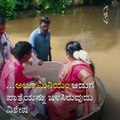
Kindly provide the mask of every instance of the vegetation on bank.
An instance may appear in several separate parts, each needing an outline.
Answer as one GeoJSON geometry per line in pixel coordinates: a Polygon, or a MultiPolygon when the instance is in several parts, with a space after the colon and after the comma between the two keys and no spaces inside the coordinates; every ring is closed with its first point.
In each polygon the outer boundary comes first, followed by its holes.
{"type": "Polygon", "coordinates": [[[37,10],[41,12],[45,12],[60,13],[66,13],[73,5],[74,7],[74,3],[77,2],[81,5],[103,5],[104,3],[107,4],[111,3],[112,0],[0,0],[0,15],[1,15],[7,18],[8,19],[14,19],[16,16],[17,11],[21,11],[32,10],[32,11],[37,10]]]}

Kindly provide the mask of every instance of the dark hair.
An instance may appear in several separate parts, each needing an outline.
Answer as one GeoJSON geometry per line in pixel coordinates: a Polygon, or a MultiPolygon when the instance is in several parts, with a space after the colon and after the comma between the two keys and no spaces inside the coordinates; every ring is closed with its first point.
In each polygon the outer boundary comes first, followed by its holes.
{"type": "Polygon", "coordinates": [[[5,18],[1,16],[0,17],[0,25],[4,25],[6,22],[5,18]]]}
{"type": "Polygon", "coordinates": [[[73,53],[76,51],[82,50],[82,48],[79,42],[75,41],[71,41],[67,43],[65,47],[66,52],[71,56],[73,57],[73,53]]]}
{"type": "Polygon", "coordinates": [[[19,60],[23,58],[23,57],[31,52],[32,48],[31,44],[28,42],[24,41],[20,41],[15,44],[14,53],[15,58],[17,58],[19,60]]]}
{"type": "Polygon", "coordinates": [[[94,63],[91,63],[90,66],[93,72],[94,75],[95,73],[95,67],[94,63]]]}
{"type": "MultiPolygon", "coordinates": [[[[72,57],[73,57],[73,53],[76,51],[82,50],[82,48],[79,42],[75,41],[71,41],[67,43],[65,47],[66,52],[72,57]]],[[[95,68],[95,67],[93,63],[91,63],[90,66],[94,74],[95,68]]]]}
{"type": "Polygon", "coordinates": [[[50,24],[50,19],[46,16],[44,16],[40,18],[40,23],[42,23],[42,22],[50,24]]]}

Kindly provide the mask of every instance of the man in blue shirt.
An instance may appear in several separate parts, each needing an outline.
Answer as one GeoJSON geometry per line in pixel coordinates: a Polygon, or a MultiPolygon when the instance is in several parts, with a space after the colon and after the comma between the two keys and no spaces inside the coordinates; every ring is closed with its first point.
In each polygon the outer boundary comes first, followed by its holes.
{"type": "Polygon", "coordinates": [[[50,21],[48,17],[41,17],[39,27],[32,32],[30,36],[30,42],[33,48],[33,53],[32,55],[36,62],[37,61],[39,63],[42,61],[40,60],[45,61],[50,61],[52,60],[51,51],[50,40],[50,36],[49,27],[50,21]]]}

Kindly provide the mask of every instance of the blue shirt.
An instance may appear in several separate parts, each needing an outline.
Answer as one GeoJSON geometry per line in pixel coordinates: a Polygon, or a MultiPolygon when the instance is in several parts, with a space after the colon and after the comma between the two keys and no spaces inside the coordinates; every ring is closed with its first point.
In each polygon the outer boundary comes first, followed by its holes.
{"type": "Polygon", "coordinates": [[[45,34],[42,33],[40,28],[35,29],[31,34],[30,37],[30,42],[33,48],[33,51],[37,56],[40,60],[44,61],[48,61],[49,50],[50,46],[50,32],[49,31],[45,34]]]}

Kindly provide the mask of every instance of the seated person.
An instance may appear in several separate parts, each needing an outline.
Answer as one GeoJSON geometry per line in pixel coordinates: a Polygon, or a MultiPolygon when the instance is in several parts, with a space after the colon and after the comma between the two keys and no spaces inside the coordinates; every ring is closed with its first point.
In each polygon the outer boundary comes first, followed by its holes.
{"type": "Polygon", "coordinates": [[[99,110],[98,101],[98,95],[94,77],[95,75],[94,67],[89,56],[87,52],[83,50],[82,49],[80,45],[77,41],[71,41],[67,43],[65,48],[66,52],[66,55],[68,59],[63,66],[60,75],[59,74],[60,82],[63,84],[69,84],[69,87],[67,88],[58,88],[49,90],[46,97],[47,101],[46,108],[47,106],[48,114],[50,120],[71,120],[75,118],[76,116],[76,112],[78,108],[78,107],[81,103],[83,106],[82,116],[86,116],[88,114],[92,111],[94,111],[99,110]],[[73,83],[78,85],[81,84],[85,84],[94,83],[94,85],[93,87],[85,88],[76,87],[76,88],[73,87],[73,83]],[[94,98],[93,99],[92,101],[85,101],[83,98],[83,101],[79,101],[82,100],[80,96],[84,96],[86,95],[90,95],[94,98]],[[58,99],[53,100],[49,100],[53,97],[58,99]],[[61,96],[59,100],[58,101],[59,96],[61,96]]]}
{"type": "MultiPolygon", "coordinates": [[[[16,96],[23,95],[24,97],[24,89],[22,88],[18,88],[17,89],[16,84],[22,83],[21,84],[27,83],[32,81],[36,81],[37,79],[38,78],[27,75],[24,74],[23,71],[24,70],[23,63],[28,62],[29,59],[31,58],[32,48],[31,44],[27,42],[23,41],[18,41],[20,42],[16,43],[14,50],[14,58],[6,62],[6,64],[5,64],[1,74],[0,85],[0,93],[1,99],[4,105],[9,106],[11,106],[13,108],[17,106],[18,107],[24,106],[20,104],[19,105],[19,101],[8,101],[6,100],[7,96],[12,95],[16,96]]],[[[37,110],[36,111],[37,107],[36,105],[35,107],[35,103],[32,103],[34,109],[30,109],[30,113],[34,116],[35,116],[40,119],[42,118],[42,120],[46,120],[47,118],[37,110]]],[[[31,104],[31,102],[29,102],[28,106],[28,110],[31,104]]],[[[42,111],[45,111],[45,110],[42,106],[42,111]]],[[[44,113],[46,112],[42,112],[44,113]]]]}

